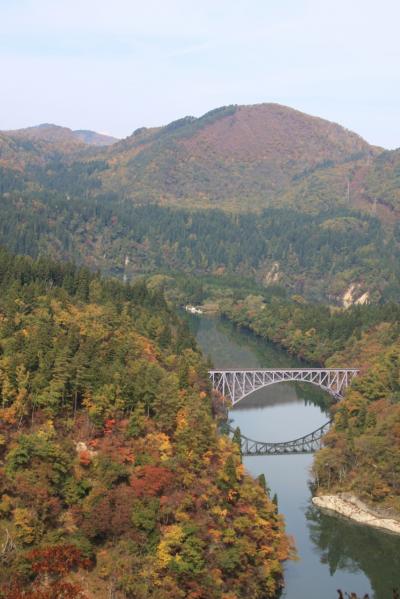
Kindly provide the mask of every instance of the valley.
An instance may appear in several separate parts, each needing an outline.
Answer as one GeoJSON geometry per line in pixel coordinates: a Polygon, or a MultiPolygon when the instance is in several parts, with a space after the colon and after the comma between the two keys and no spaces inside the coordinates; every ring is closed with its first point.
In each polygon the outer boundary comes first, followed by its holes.
{"type": "Polygon", "coordinates": [[[244,275],[267,287],[274,282],[309,299],[344,305],[364,297],[374,302],[398,297],[400,233],[398,216],[399,154],[369,145],[361,137],[337,125],[273,103],[250,106],[229,106],[216,109],[199,118],[186,117],[163,127],[138,130],[120,142],[97,134],[83,135],[66,128],[48,125],[0,133],[0,218],[0,241],[16,252],[35,256],[45,252],[60,259],[72,260],[109,274],[128,277],[151,272],[244,275]]]}
{"type": "Polygon", "coordinates": [[[186,117],[160,127],[138,129],[125,139],[48,124],[0,133],[0,599],[180,599],[275,599],[282,591],[288,599],[333,597],[337,588],[384,599],[398,586],[398,538],[327,515],[311,504],[311,496],[351,494],[372,508],[398,520],[400,513],[400,152],[376,147],[340,125],[276,104],[218,107],[199,118],[186,117]],[[332,418],[332,425],[315,456],[243,457],[237,442],[222,432],[226,413],[225,399],[211,388],[208,372],[212,366],[245,367],[302,364],[331,368],[352,367],[360,372],[338,404],[311,387],[277,385],[264,396],[258,392],[228,414],[244,435],[264,441],[280,439],[275,434],[304,435],[332,418]],[[206,315],[186,317],[181,308],[188,304],[202,306],[206,315]],[[386,557],[375,558],[379,547],[386,557]]]}
{"type": "MultiPolygon", "coordinates": [[[[375,599],[386,599],[398,582],[400,537],[355,524],[351,521],[316,509],[311,502],[311,491],[313,455],[252,456],[243,458],[246,467],[255,477],[264,474],[272,497],[276,492],[279,507],[285,515],[288,534],[294,534],[299,560],[285,564],[285,596],[289,599],[307,599],[311,597],[335,597],[336,588],[346,588],[357,592],[361,597],[366,593],[374,593],[375,599]]],[[[281,383],[260,390],[239,402],[229,413],[231,427],[239,426],[243,435],[262,441],[280,441],[298,438],[328,421],[331,400],[327,394],[310,384],[281,383]]],[[[239,329],[227,320],[218,317],[190,316],[190,325],[204,354],[210,356],[216,368],[304,367],[306,363],[288,354],[243,328],[239,329]]]]}

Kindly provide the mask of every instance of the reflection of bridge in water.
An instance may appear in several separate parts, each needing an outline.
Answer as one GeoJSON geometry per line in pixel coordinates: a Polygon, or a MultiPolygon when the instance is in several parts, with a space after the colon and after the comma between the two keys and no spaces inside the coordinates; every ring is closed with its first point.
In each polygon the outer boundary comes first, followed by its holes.
{"type": "MultiPolygon", "coordinates": [[[[276,383],[289,382],[306,382],[316,385],[331,395],[336,400],[342,399],[345,392],[352,380],[359,372],[355,369],[288,368],[284,369],[225,370],[211,370],[209,373],[213,388],[224,397],[228,398],[233,406],[246,397],[258,390],[276,383]]],[[[323,435],[329,430],[330,421],[318,429],[295,440],[271,443],[252,440],[241,434],[241,447],[243,455],[278,455],[300,453],[311,453],[320,448],[323,435]]]]}
{"type": "MultiPolygon", "coordinates": [[[[331,420],[319,428],[312,432],[304,436],[291,441],[279,442],[263,442],[253,440],[241,434],[241,451],[244,456],[267,455],[302,454],[312,453],[320,448],[322,437],[328,432],[331,422],[331,420]]],[[[236,432],[232,427],[227,427],[230,433],[236,432]]]]}

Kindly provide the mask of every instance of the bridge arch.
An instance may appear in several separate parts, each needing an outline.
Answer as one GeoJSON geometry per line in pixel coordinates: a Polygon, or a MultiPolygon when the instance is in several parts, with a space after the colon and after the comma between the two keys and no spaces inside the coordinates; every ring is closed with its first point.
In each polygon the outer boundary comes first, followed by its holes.
{"type": "Polygon", "coordinates": [[[218,391],[225,397],[229,398],[233,406],[254,392],[265,387],[282,382],[305,382],[313,384],[328,392],[336,400],[340,400],[353,379],[359,372],[355,369],[293,368],[286,369],[263,369],[241,370],[210,370],[209,374],[214,390],[218,391]]]}

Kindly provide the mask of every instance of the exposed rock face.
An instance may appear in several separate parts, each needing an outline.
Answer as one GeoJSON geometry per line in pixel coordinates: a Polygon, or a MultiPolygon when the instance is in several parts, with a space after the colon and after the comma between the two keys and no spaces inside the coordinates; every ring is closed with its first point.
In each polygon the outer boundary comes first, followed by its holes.
{"type": "Polygon", "coordinates": [[[342,297],[342,303],[344,308],[347,308],[354,304],[363,305],[369,302],[369,291],[363,292],[359,283],[352,283],[345,291],[342,297]]]}
{"type": "Polygon", "coordinates": [[[266,273],[263,281],[265,285],[269,285],[278,283],[282,277],[282,274],[280,270],[280,266],[278,262],[274,262],[271,267],[266,273]]]}
{"type": "Polygon", "coordinates": [[[351,495],[339,494],[341,495],[328,495],[316,497],[312,499],[313,504],[319,508],[324,509],[338,513],[359,523],[388,531],[393,533],[400,534],[400,520],[384,517],[371,509],[357,498],[351,495]]]}
{"type": "Polygon", "coordinates": [[[76,451],[80,459],[81,463],[85,463],[89,464],[96,456],[97,455],[97,451],[93,450],[94,449],[89,448],[85,442],[80,441],[76,443],[76,451]]]}
{"type": "Polygon", "coordinates": [[[369,301],[369,292],[364,292],[355,302],[355,304],[362,305],[367,304],[369,301]]]}

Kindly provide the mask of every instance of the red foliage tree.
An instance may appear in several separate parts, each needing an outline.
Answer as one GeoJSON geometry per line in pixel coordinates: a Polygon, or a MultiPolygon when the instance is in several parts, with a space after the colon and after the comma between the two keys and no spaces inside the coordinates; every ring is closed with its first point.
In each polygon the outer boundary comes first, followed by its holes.
{"type": "Polygon", "coordinates": [[[160,466],[153,466],[149,465],[147,466],[143,466],[137,469],[134,475],[130,478],[130,483],[134,490],[136,497],[153,497],[161,494],[164,490],[173,481],[173,473],[167,468],[160,466]]]}
{"type": "Polygon", "coordinates": [[[90,564],[90,560],[83,558],[81,553],[74,545],[57,545],[33,550],[27,554],[26,558],[30,562],[32,571],[35,575],[35,579],[29,587],[17,580],[12,580],[7,587],[1,589],[4,599],[87,599],[80,586],[77,584],[65,581],[64,577],[70,573],[73,569],[81,567],[87,568],[90,564]]]}

